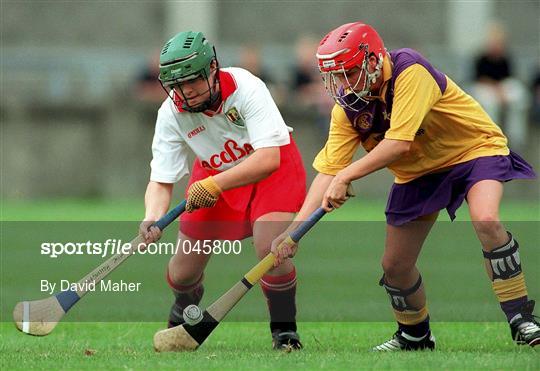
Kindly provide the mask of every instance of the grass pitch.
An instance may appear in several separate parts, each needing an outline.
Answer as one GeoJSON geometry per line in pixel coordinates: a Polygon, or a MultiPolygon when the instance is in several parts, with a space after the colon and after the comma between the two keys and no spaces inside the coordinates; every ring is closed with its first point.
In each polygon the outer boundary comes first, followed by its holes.
{"type": "Polygon", "coordinates": [[[361,368],[378,369],[382,368],[405,369],[509,369],[532,370],[540,368],[540,358],[537,350],[529,347],[518,347],[511,343],[507,326],[501,323],[433,323],[433,331],[439,342],[437,351],[383,354],[369,352],[370,347],[386,339],[394,330],[393,323],[300,323],[300,330],[306,348],[302,351],[287,353],[270,350],[270,337],[266,323],[222,323],[201,348],[195,352],[158,354],[153,351],[151,341],[153,333],[160,328],[160,324],[150,323],[63,323],[52,334],[43,338],[24,336],[16,331],[12,324],[2,324],[3,341],[0,348],[3,369],[56,368],[141,369],[168,368],[173,369],[312,369],[319,368],[342,369],[361,368]]]}
{"type": "MultiPolygon", "coordinates": [[[[77,221],[137,221],[142,220],[144,213],[144,204],[143,199],[137,200],[126,199],[122,200],[82,199],[66,199],[26,200],[3,200],[0,209],[0,220],[7,221],[77,221]]],[[[386,199],[367,199],[359,196],[350,200],[339,210],[326,215],[324,220],[357,221],[385,221],[384,211],[386,203],[386,199]]],[[[539,200],[503,200],[501,207],[501,219],[506,221],[510,220],[519,221],[540,221],[540,205],[539,200]]],[[[468,212],[465,204],[457,212],[458,220],[468,220],[468,212]]],[[[441,212],[439,220],[449,220],[445,212],[441,212]]],[[[178,198],[172,203],[182,201],[178,198]]]]}
{"type": "MultiPolygon", "coordinates": [[[[25,258],[24,246],[14,245],[7,230],[2,233],[2,260],[0,365],[2,369],[81,369],[148,369],[161,368],[184,369],[349,369],[353,368],[432,369],[540,369],[540,349],[514,345],[481,267],[482,262],[476,247],[454,246],[451,240],[472,234],[470,230],[454,225],[450,229],[455,235],[445,234],[446,227],[441,227],[428,242],[421,263],[435,320],[431,325],[438,344],[435,352],[384,354],[370,352],[370,348],[388,339],[395,330],[394,322],[350,322],[350,318],[364,318],[374,313],[374,318],[392,318],[384,292],[375,284],[380,270],[377,262],[382,242],[380,223],[373,223],[373,237],[368,244],[357,236],[310,233],[296,260],[299,270],[299,317],[313,322],[299,322],[299,331],[305,346],[304,351],[287,353],[272,351],[262,295],[255,287],[196,352],[157,354],[152,349],[152,334],[165,326],[163,321],[171,298],[161,276],[164,259],[159,260],[133,258],[111,276],[130,279],[144,271],[149,292],[145,294],[146,310],[157,307],[157,317],[150,316],[142,322],[96,322],[102,308],[133,319],[138,315],[125,305],[134,297],[105,297],[96,293],[89,294],[74,308],[49,336],[40,338],[25,335],[17,331],[9,315],[14,301],[40,298],[21,280],[15,263],[25,258]],[[341,260],[325,254],[325,245],[337,250],[360,247],[341,260]],[[472,313],[495,313],[494,317],[473,317],[472,313]],[[334,245],[331,241],[337,241],[347,246],[334,245]],[[331,306],[338,307],[337,313],[332,312],[331,306]]],[[[137,220],[143,211],[142,202],[122,201],[114,202],[77,200],[34,202],[5,202],[2,211],[2,221],[59,220],[137,220]]],[[[536,282],[540,282],[538,242],[539,207],[537,203],[507,202],[502,207],[502,218],[523,229],[519,234],[531,298],[540,299],[536,282]]],[[[209,265],[207,291],[202,306],[209,305],[255,261],[252,253],[233,264],[217,256],[209,265]],[[220,270],[221,264],[235,269],[220,270]]],[[[349,220],[384,221],[384,201],[368,201],[357,198],[338,211],[327,216],[325,220],[349,220]]],[[[26,274],[31,282],[47,274],[76,278],[96,262],[80,261],[81,266],[71,267],[67,260],[55,262],[58,273],[45,267],[26,274]]],[[[462,220],[468,219],[465,206],[457,216],[462,220]]],[[[329,225],[320,225],[319,230],[328,231],[329,225]]],[[[444,214],[439,220],[448,220],[444,214]]]]}
{"type": "Polygon", "coordinates": [[[53,368],[146,369],[162,368],[179,369],[311,369],[320,368],[341,369],[362,368],[377,369],[382,368],[405,369],[509,369],[532,370],[540,368],[540,358],[537,350],[529,347],[518,347],[511,343],[507,326],[501,323],[433,323],[433,331],[438,340],[438,350],[431,352],[382,354],[370,352],[370,347],[386,339],[395,329],[392,323],[300,323],[300,331],[306,348],[299,352],[284,353],[271,350],[267,323],[222,323],[197,352],[156,354],[152,349],[151,342],[152,335],[161,325],[153,323],[64,323],[59,326],[54,333],[44,338],[25,336],[17,332],[12,324],[2,324],[3,341],[0,349],[3,369],[53,368]]]}

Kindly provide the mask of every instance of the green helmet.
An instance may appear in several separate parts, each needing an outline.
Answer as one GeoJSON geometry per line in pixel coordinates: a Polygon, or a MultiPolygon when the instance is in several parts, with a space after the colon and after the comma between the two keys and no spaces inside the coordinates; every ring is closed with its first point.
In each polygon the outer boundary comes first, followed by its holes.
{"type": "Polygon", "coordinates": [[[207,78],[210,74],[210,70],[211,62],[216,58],[213,45],[206,39],[202,32],[185,31],[178,34],[168,41],[164,46],[161,52],[159,70],[160,68],[159,79],[164,86],[168,86],[197,77],[202,74],[207,78]]]}

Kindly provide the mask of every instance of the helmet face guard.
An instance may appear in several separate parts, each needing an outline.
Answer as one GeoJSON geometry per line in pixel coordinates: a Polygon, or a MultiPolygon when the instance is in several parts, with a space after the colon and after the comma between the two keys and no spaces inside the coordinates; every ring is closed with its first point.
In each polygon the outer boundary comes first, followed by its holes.
{"type": "Polygon", "coordinates": [[[381,75],[384,56],[386,52],[382,40],[372,27],[359,22],[343,25],[332,31],[323,38],[319,45],[316,56],[318,60],[319,69],[327,92],[336,103],[344,108],[355,111],[360,111],[368,104],[372,86],[381,75]],[[378,59],[373,72],[369,72],[369,59],[372,55],[378,59]],[[350,80],[351,72],[357,69],[359,74],[354,74],[354,81],[350,80]]]}
{"type": "Polygon", "coordinates": [[[209,109],[220,99],[221,95],[217,90],[217,86],[219,82],[219,70],[216,65],[213,84],[210,80],[210,77],[204,69],[199,75],[194,75],[188,78],[172,81],[165,83],[160,81],[163,88],[167,94],[174,102],[177,107],[182,107],[183,110],[190,112],[203,112],[209,109]],[[199,92],[199,95],[209,93],[209,98],[203,102],[193,106],[189,105],[189,101],[182,87],[188,82],[192,82],[195,80],[205,80],[207,88],[203,92],[199,92]]]}
{"type": "MultiPolygon", "coordinates": [[[[351,64],[349,60],[344,62],[330,70],[326,71],[320,68],[320,71],[326,91],[337,104],[344,108],[355,111],[359,111],[365,107],[369,102],[368,98],[371,94],[371,88],[381,74],[383,59],[383,55],[379,54],[375,71],[370,73],[368,68],[370,55],[367,46],[361,46],[359,51],[353,55],[352,59],[360,61],[361,59],[361,64],[357,64],[346,69],[346,65],[351,64]],[[354,82],[349,80],[348,72],[356,68],[360,69],[359,70],[358,76],[354,82]]],[[[323,59],[325,56],[317,54],[318,59],[323,59]]]]}

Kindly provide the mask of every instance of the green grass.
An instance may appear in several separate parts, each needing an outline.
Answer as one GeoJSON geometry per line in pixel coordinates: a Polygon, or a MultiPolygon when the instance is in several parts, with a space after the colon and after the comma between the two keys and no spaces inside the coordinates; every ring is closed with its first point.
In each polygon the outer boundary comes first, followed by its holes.
{"type": "Polygon", "coordinates": [[[533,370],[540,368],[540,358],[537,350],[529,347],[518,347],[511,343],[506,325],[499,323],[433,323],[433,331],[438,340],[438,349],[434,352],[387,354],[377,354],[369,351],[372,346],[387,339],[395,329],[392,323],[301,323],[299,328],[306,348],[300,352],[287,353],[271,351],[267,323],[222,323],[197,352],[156,354],[151,347],[152,334],[161,327],[155,323],[65,323],[59,325],[55,332],[44,338],[29,337],[17,332],[11,324],[2,324],[2,343],[0,350],[3,369],[57,368],[90,369],[150,369],[159,368],[182,369],[311,369],[320,368],[343,369],[359,368],[380,369],[507,369],[533,370]]]}
{"type": "MultiPolygon", "coordinates": [[[[11,323],[11,311],[16,301],[42,298],[38,285],[40,279],[58,280],[64,278],[75,280],[95,266],[102,258],[86,256],[52,259],[36,253],[39,242],[57,239],[61,241],[103,241],[106,236],[128,240],[133,235],[143,211],[142,201],[67,200],[7,201],[2,204],[1,257],[1,319],[0,360],[2,369],[29,368],[145,369],[162,368],[185,369],[309,369],[322,368],[345,369],[357,368],[444,369],[540,369],[539,349],[515,346],[511,341],[508,329],[483,271],[479,246],[469,223],[438,223],[427,241],[419,263],[426,285],[438,349],[434,352],[387,354],[369,353],[370,348],[389,338],[395,330],[386,294],[376,283],[381,274],[379,262],[384,239],[384,200],[364,200],[358,197],[330,215],[305,237],[297,257],[299,329],[306,348],[302,352],[284,353],[271,351],[265,305],[260,289],[255,288],[243,299],[197,352],[177,354],[156,354],[152,349],[152,336],[162,325],[171,301],[171,295],[163,280],[163,272],[168,256],[134,256],[109,277],[115,280],[142,281],[143,291],[136,294],[91,293],[75,306],[50,336],[41,338],[22,335],[11,323]],[[55,223],[74,220],[87,221],[132,221],[109,223],[55,223]]],[[[509,228],[519,238],[523,263],[531,298],[540,298],[540,264],[538,203],[512,201],[504,203],[501,213],[509,228]]],[[[246,239],[241,256],[213,256],[206,272],[206,293],[201,306],[207,306],[233,284],[256,260],[250,241],[246,239]]],[[[175,228],[169,228],[162,240],[174,240],[175,228]]],[[[458,220],[468,220],[465,206],[458,215],[458,220]]],[[[440,221],[449,220],[441,214],[440,221]]]]}
{"type": "MultiPolygon", "coordinates": [[[[140,200],[126,199],[115,200],[95,199],[69,199],[13,200],[2,200],[0,220],[9,221],[50,221],[54,220],[83,221],[134,221],[141,220],[144,215],[144,204],[142,196],[140,200]]],[[[384,221],[385,199],[367,199],[359,196],[347,202],[343,208],[326,216],[324,220],[361,221],[384,221]]],[[[503,200],[501,207],[501,219],[509,221],[540,221],[540,203],[536,200],[503,200]]],[[[465,204],[458,212],[458,220],[469,220],[465,204]]],[[[444,211],[440,215],[440,220],[450,220],[444,211]]]]}

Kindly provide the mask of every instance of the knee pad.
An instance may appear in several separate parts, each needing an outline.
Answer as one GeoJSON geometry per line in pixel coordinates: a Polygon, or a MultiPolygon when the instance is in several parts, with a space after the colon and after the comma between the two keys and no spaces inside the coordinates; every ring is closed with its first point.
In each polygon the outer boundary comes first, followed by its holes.
{"type": "Polygon", "coordinates": [[[420,274],[416,283],[410,288],[406,289],[402,289],[388,285],[385,280],[385,276],[384,273],[379,282],[380,286],[384,287],[390,297],[392,307],[397,311],[402,312],[408,310],[416,311],[420,308],[415,308],[410,306],[407,301],[407,297],[415,293],[420,287],[422,283],[422,279],[420,274]]]}
{"type": "Polygon", "coordinates": [[[509,241],[504,245],[489,252],[483,251],[484,258],[488,259],[493,273],[493,280],[504,280],[512,278],[520,274],[522,270],[521,269],[520,258],[518,249],[519,245],[518,243],[508,231],[509,241]]]}

